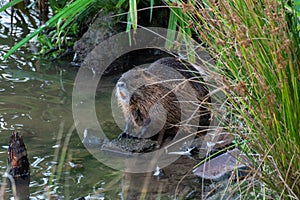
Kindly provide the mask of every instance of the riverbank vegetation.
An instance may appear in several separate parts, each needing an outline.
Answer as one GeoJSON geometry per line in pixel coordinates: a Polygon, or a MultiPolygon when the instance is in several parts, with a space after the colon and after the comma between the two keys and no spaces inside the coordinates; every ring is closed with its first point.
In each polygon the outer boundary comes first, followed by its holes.
{"type": "MultiPolygon", "coordinates": [[[[94,18],[99,14],[103,15],[106,13],[111,12],[115,14],[116,21],[120,18],[127,22],[126,30],[137,29],[138,9],[137,4],[141,7],[151,6],[149,8],[150,12],[149,21],[152,21],[152,14],[154,5],[159,5],[163,2],[156,0],[146,0],[142,1],[132,0],[84,0],[78,1],[66,0],[62,1],[52,0],[47,1],[45,0],[39,0],[33,9],[38,10],[40,21],[41,19],[41,25],[37,29],[15,45],[3,56],[6,59],[18,49],[36,36],[41,48],[40,54],[49,54],[54,57],[66,50],[67,47],[71,47],[74,43],[83,33],[93,21],[94,18]],[[52,17],[48,21],[48,10],[51,8],[52,17]],[[128,13],[124,15],[125,11],[128,13]]],[[[24,4],[22,0],[12,0],[12,1],[4,5],[0,8],[0,12],[10,8],[13,10],[16,6],[17,8],[20,3],[24,4]]],[[[26,1],[28,5],[30,1],[26,1]]],[[[13,12],[11,14],[13,17],[13,12]]]]}
{"type": "MultiPolygon", "coordinates": [[[[99,0],[68,1],[59,1],[53,0],[48,2],[44,0],[39,0],[37,5],[41,4],[45,6],[39,6],[36,8],[32,8],[37,10],[40,16],[44,15],[46,9],[48,14],[49,7],[51,7],[52,16],[48,21],[46,16],[43,21],[41,19],[41,24],[36,30],[20,41],[7,52],[4,56],[4,58],[7,58],[18,49],[33,38],[37,37],[38,42],[40,43],[41,49],[40,53],[43,54],[49,51],[54,52],[50,55],[54,57],[66,49],[62,47],[71,46],[77,38],[78,39],[77,35],[82,35],[80,28],[84,28],[83,23],[87,23],[90,22],[92,17],[96,15],[98,11],[102,9],[105,12],[114,8],[115,3],[113,3],[113,0],[107,0],[103,1],[99,0]]],[[[3,6],[0,11],[2,11],[10,7],[13,9],[15,5],[16,6],[22,1],[18,0],[14,0],[9,3],[3,6]]],[[[13,15],[13,12],[10,14],[13,15]]]]}
{"type": "Polygon", "coordinates": [[[297,199],[300,195],[300,69],[299,60],[300,56],[299,45],[299,19],[297,13],[299,2],[291,2],[267,0],[260,1],[250,0],[229,0],[220,2],[212,1],[191,1],[187,4],[182,0],[179,5],[184,8],[182,13],[185,17],[184,24],[192,29],[203,42],[217,63],[217,71],[220,76],[218,82],[227,96],[227,108],[233,118],[224,126],[230,131],[241,136],[246,143],[247,148],[243,147],[255,164],[253,174],[260,183],[254,181],[246,187],[239,188],[243,196],[255,193],[256,197],[280,199],[297,199]]]}
{"type": "MultiPolygon", "coordinates": [[[[216,71],[219,75],[217,81],[219,89],[223,90],[227,98],[226,107],[232,118],[224,124],[225,129],[239,135],[237,146],[241,148],[251,157],[254,164],[252,175],[239,184],[237,188],[246,199],[249,195],[267,199],[297,199],[300,195],[300,65],[299,61],[300,55],[299,24],[300,1],[264,0],[258,1],[254,0],[198,1],[174,1],[164,0],[165,6],[170,6],[169,29],[182,31],[202,42],[216,62],[216,71]]],[[[67,2],[53,12],[54,16],[29,36],[25,38],[8,52],[5,57],[10,56],[15,50],[47,28],[52,28],[51,38],[40,35],[44,52],[55,46],[59,48],[72,36],[78,34],[78,25],[87,14],[94,12],[98,9],[117,10],[122,8],[120,12],[127,12],[125,20],[128,21],[127,30],[137,28],[138,2],[148,6],[151,13],[158,1],[151,0],[147,1],[127,0],[112,1],[83,0],[67,2]]]]}

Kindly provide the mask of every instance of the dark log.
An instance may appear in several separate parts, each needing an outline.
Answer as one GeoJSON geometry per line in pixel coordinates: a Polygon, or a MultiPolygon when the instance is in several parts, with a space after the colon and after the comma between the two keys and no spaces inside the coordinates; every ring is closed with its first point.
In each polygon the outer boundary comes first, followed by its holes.
{"type": "Polygon", "coordinates": [[[30,177],[29,162],[27,156],[27,150],[25,145],[21,136],[19,136],[18,132],[14,131],[11,136],[10,139],[8,151],[8,172],[10,177],[11,177],[10,181],[15,199],[21,200],[25,200],[29,199],[29,187],[30,177]]]}

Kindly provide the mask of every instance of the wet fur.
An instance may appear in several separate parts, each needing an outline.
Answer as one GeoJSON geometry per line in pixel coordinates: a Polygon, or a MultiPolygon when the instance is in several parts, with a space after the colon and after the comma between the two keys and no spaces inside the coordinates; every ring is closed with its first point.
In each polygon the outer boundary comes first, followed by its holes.
{"type": "MultiPolygon", "coordinates": [[[[162,65],[170,67],[178,72],[188,80],[186,83],[194,90],[197,100],[201,102],[206,99],[207,89],[199,82],[193,80],[197,74],[200,77],[190,65],[185,65],[174,58],[163,58],[151,64],[148,68],[142,69],[133,69],[123,74],[123,76],[119,79],[118,83],[123,82],[127,85],[123,88],[117,88],[120,93],[121,90],[131,98],[126,100],[122,99],[118,93],[116,94],[123,111],[126,123],[126,128],[122,134],[140,137],[143,137],[149,123],[149,113],[150,109],[155,103],[159,103],[163,106],[167,113],[165,125],[158,135],[158,143],[161,144],[164,137],[164,133],[171,128],[175,129],[171,131],[167,131],[175,134],[177,133],[176,128],[181,119],[181,114],[180,105],[176,96],[170,89],[156,82],[151,75],[157,73],[157,66],[162,65]],[[141,80],[146,84],[139,87],[134,91],[130,90],[141,80]],[[193,73],[190,73],[192,69],[193,73]]],[[[200,121],[200,125],[203,126],[208,125],[209,121],[209,114],[206,114],[200,121]]],[[[200,113],[207,113],[207,109],[203,108],[199,108],[200,113]]],[[[166,74],[160,74],[164,77],[170,76],[167,71],[166,74]]],[[[156,115],[160,116],[160,111],[158,110],[156,115]]],[[[209,102],[209,99],[205,100],[209,102]]]]}

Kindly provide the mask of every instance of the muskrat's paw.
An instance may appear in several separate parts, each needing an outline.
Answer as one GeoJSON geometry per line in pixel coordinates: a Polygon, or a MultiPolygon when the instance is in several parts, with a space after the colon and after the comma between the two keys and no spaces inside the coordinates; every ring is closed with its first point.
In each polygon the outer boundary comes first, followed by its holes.
{"type": "Polygon", "coordinates": [[[145,137],[146,133],[148,127],[147,126],[143,126],[145,127],[142,127],[141,131],[138,132],[137,137],[138,138],[140,139],[145,137]]]}
{"type": "Polygon", "coordinates": [[[141,139],[143,138],[143,133],[139,132],[136,136],[136,138],[141,139]]]}
{"type": "Polygon", "coordinates": [[[133,138],[133,136],[132,136],[128,133],[124,131],[125,132],[120,133],[118,137],[119,141],[120,140],[123,138],[133,138]]]}

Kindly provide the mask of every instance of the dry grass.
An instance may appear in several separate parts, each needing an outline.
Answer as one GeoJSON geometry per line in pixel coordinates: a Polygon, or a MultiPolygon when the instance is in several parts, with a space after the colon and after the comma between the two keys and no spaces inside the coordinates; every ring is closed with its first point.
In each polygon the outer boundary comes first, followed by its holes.
{"type": "Polygon", "coordinates": [[[225,1],[188,1],[187,5],[183,1],[177,5],[188,18],[185,22],[198,36],[200,40],[204,42],[217,64],[217,71],[220,76],[216,82],[220,83],[228,99],[227,109],[232,117],[226,126],[233,132],[238,132],[246,142],[248,153],[259,155],[252,157],[255,164],[255,170],[253,174],[256,179],[247,187],[242,188],[242,194],[257,192],[261,197],[268,198],[297,199],[300,195],[300,99],[299,34],[297,30],[297,23],[296,14],[286,9],[287,5],[283,1],[267,0],[258,1],[254,0],[229,0],[225,1]]]}

